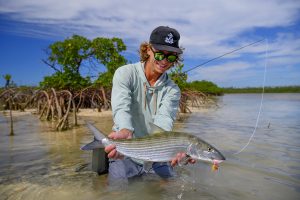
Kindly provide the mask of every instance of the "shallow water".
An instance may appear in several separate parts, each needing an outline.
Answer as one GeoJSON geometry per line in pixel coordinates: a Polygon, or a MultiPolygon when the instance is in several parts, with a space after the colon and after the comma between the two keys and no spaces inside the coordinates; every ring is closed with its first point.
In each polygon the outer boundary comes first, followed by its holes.
{"type": "MultiPolygon", "coordinates": [[[[218,107],[208,108],[200,112],[189,115],[182,121],[176,122],[176,130],[185,131],[198,135],[216,146],[224,153],[227,159],[220,167],[218,171],[212,171],[209,164],[199,162],[195,165],[176,167],[177,177],[167,182],[151,175],[132,180],[129,184],[120,188],[115,188],[107,185],[106,176],[99,176],[90,170],[91,152],[86,152],[79,150],[80,146],[90,141],[93,137],[84,125],[83,119],[79,120],[80,126],[70,131],[60,132],[53,131],[52,124],[39,121],[36,116],[30,115],[15,117],[15,136],[9,136],[7,119],[0,113],[0,199],[124,199],[244,199],[299,199],[300,193],[300,94],[266,94],[263,104],[263,108],[255,135],[249,146],[238,155],[234,154],[246,144],[252,133],[254,128],[260,103],[260,94],[254,94],[225,95],[218,100],[218,107]],[[78,168],[88,165],[77,173],[78,168]]],[[[93,118],[84,118],[95,122],[96,126],[105,132],[110,132],[112,122],[110,118],[97,119],[93,118]]]]}

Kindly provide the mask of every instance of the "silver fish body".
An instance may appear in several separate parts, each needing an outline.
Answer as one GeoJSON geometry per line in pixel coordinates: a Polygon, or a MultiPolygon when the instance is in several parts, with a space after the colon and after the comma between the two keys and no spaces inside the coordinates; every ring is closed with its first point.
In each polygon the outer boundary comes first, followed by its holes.
{"type": "MultiPolygon", "coordinates": [[[[220,162],[226,159],[221,153],[221,152],[211,145],[198,137],[187,133],[179,132],[165,132],[167,131],[151,134],[140,138],[112,140],[106,137],[96,128],[92,125],[88,123],[88,127],[91,129],[94,134],[95,138],[94,144],[102,145],[106,146],[112,144],[116,144],[116,150],[122,154],[129,157],[145,161],[158,162],[167,162],[171,160],[175,157],[178,152],[183,152],[193,159],[198,160],[212,162],[220,162]]],[[[81,148],[84,150],[90,150],[97,147],[97,145],[91,145],[91,143],[81,148]]]]}

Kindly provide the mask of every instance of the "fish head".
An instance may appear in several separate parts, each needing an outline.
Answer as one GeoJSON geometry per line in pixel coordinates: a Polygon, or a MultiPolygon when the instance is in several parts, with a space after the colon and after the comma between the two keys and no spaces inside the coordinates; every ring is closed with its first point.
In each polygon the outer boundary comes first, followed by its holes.
{"type": "Polygon", "coordinates": [[[206,142],[197,139],[192,142],[191,143],[188,147],[187,151],[187,155],[189,155],[192,159],[204,161],[212,163],[220,163],[224,161],[225,159],[221,152],[211,145],[206,142]]]}

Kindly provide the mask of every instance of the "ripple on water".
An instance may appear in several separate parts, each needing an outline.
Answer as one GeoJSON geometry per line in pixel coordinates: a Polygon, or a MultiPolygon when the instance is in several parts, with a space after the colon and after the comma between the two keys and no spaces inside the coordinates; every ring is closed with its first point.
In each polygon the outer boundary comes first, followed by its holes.
{"type": "MultiPolygon", "coordinates": [[[[199,162],[192,166],[177,167],[178,175],[175,179],[167,181],[162,180],[156,177],[146,177],[129,182],[125,192],[119,187],[116,191],[107,185],[105,176],[100,176],[90,171],[90,166],[83,170],[75,171],[80,166],[90,162],[92,153],[80,151],[80,146],[94,138],[84,125],[83,119],[79,119],[80,126],[70,131],[60,132],[53,131],[50,123],[41,122],[34,116],[26,116],[16,117],[15,126],[15,136],[11,137],[7,136],[8,128],[6,118],[0,116],[0,197],[4,199],[48,199],[52,200],[63,199],[156,199],[234,199],[250,200],[255,199],[297,199],[300,195],[299,187],[300,183],[299,137],[300,135],[298,122],[295,116],[300,116],[300,101],[289,101],[286,94],[282,96],[266,95],[264,107],[256,134],[249,146],[240,155],[232,155],[246,144],[252,132],[255,121],[259,99],[259,95],[225,95],[222,99],[224,106],[201,113],[194,113],[179,123],[179,129],[194,133],[218,147],[225,155],[227,160],[221,164],[218,172],[212,172],[209,164],[199,162]],[[270,128],[266,127],[270,121],[270,128]]],[[[96,126],[108,133],[112,128],[112,119],[85,118],[94,122],[96,126]]],[[[299,94],[296,99],[300,99],[299,94]]]]}

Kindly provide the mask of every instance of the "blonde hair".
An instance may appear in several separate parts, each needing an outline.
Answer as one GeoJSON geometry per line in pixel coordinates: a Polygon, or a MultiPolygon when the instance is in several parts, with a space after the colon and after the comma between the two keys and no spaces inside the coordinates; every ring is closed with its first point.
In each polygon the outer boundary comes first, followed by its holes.
{"type": "MultiPolygon", "coordinates": [[[[150,48],[151,48],[151,44],[147,42],[142,42],[144,43],[141,43],[139,50],[140,60],[142,63],[146,62],[149,58],[149,56],[147,52],[149,47],[150,48]]],[[[174,62],[174,66],[180,65],[183,60],[182,55],[183,54],[178,54],[178,59],[174,62]]],[[[182,50],[184,49],[182,48],[181,48],[182,50]]]]}
{"type": "Polygon", "coordinates": [[[151,45],[149,43],[145,42],[141,43],[139,51],[140,59],[141,62],[146,62],[148,60],[149,56],[147,52],[148,48],[151,48],[151,45]]]}

